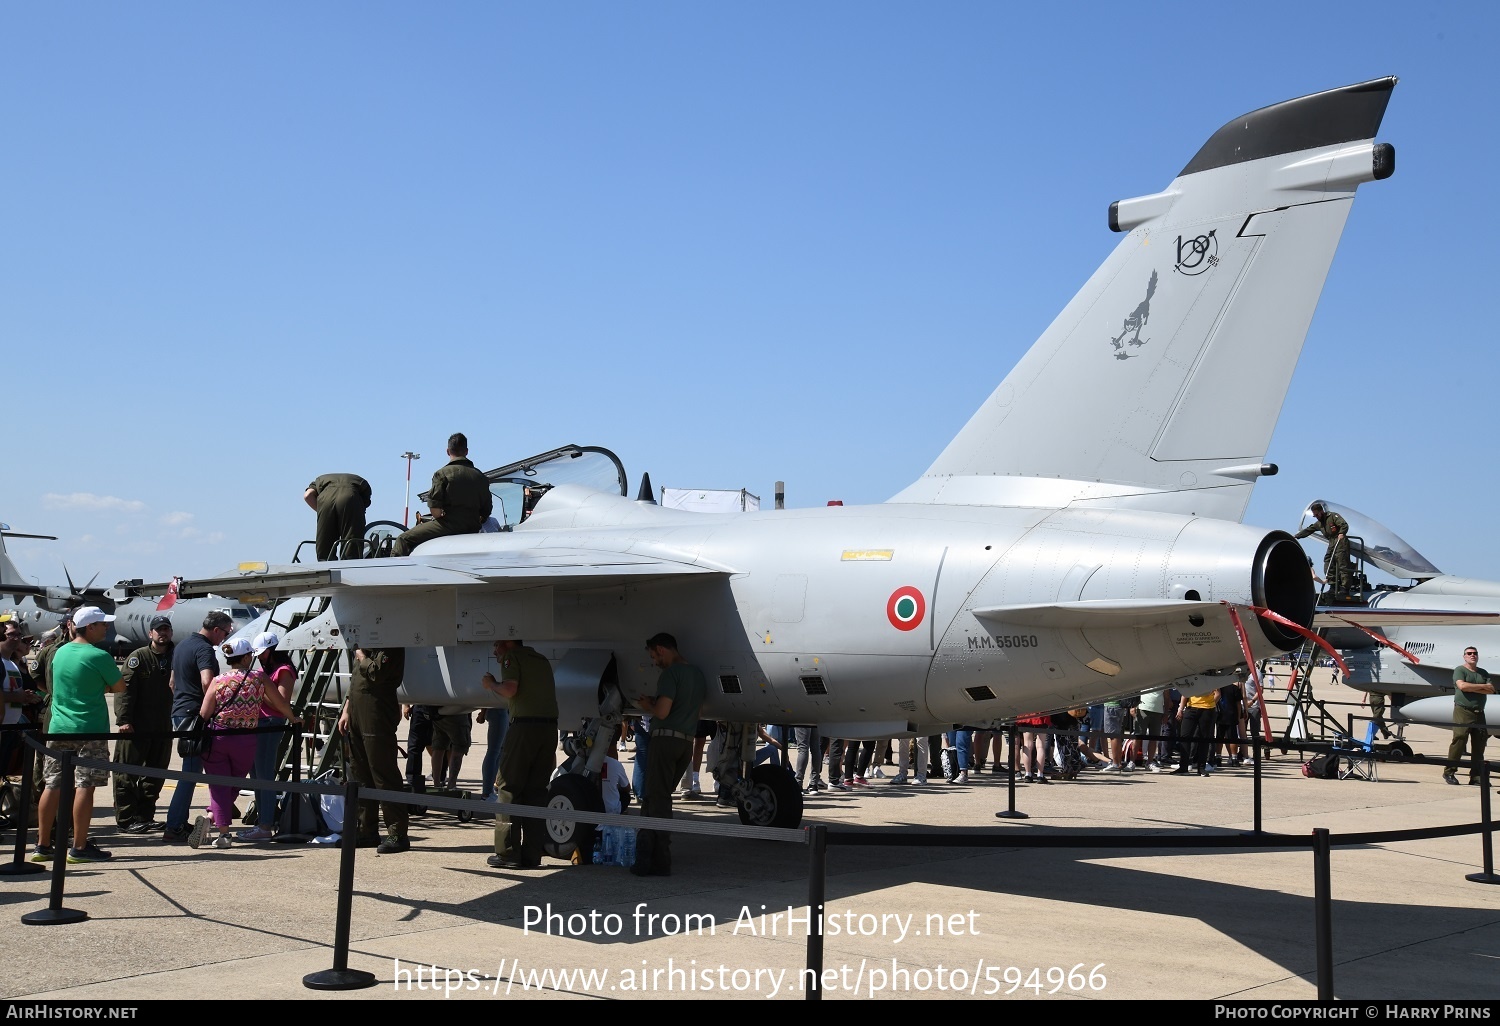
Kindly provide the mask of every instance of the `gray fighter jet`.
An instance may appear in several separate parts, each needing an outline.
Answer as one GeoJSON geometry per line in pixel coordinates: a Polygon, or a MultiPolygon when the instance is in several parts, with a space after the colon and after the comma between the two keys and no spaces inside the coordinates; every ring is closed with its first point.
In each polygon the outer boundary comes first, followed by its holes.
{"type": "MultiPolygon", "coordinates": [[[[408,557],[246,569],[238,585],[219,579],[183,583],[181,594],[329,595],[327,611],[289,634],[288,647],[407,646],[406,692],[413,701],[492,705],[480,683],[494,638],[523,638],[554,660],[564,718],[614,716],[654,687],[644,639],[669,630],[711,682],[703,715],[736,724],[820,724],[826,736],[874,738],[990,723],[1221,673],[1297,646],[1314,617],[1314,589],[1302,549],[1289,533],[1239,524],[1256,479],[1276,470],[1264,462],[1270,437],[1358,186],[1392,174],[1394,149],[1374,139],[1396,81],[1388,77],[1277,103],[1224,124],[1162,191],[1112,203],[1108,224],[1124,238],[923,475],[882,504],[704,515],[629,498],[622,469],[602,485],[582,480],[570,455],[539,462],[525,478],[549,486],[528,517],[497,533],[435,538],[408,557]]],[[[731,790],[745,821],[786,825],[800,819],[800,794],[781,771],[758,769],[737,780],[730,766],[731,790]]]]}

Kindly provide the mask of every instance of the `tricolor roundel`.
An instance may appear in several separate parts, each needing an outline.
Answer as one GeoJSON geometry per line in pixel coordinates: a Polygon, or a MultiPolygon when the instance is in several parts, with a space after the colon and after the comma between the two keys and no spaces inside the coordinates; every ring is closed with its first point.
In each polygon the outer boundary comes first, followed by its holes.
{"type": "Polygon", "coordinates": [[[887,603],[887,615],[892,626],[899,630],[910,631],[919,626],[925,617],[926,607],[925,599],[919,589],[909,586],[903,586],[892,593],[887,603]]]}

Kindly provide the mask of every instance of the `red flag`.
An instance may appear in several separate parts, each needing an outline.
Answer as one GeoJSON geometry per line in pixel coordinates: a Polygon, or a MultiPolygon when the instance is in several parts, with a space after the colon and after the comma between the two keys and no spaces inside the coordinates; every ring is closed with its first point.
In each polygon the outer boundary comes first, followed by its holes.
{"type": "Polygon", "coordinates": [[[167,591],[156,607],[157,611],[166,611],[173,607],[177,599],[179,587],[182,579],[181,577],[174,577],[171,582],[167,591]]]}

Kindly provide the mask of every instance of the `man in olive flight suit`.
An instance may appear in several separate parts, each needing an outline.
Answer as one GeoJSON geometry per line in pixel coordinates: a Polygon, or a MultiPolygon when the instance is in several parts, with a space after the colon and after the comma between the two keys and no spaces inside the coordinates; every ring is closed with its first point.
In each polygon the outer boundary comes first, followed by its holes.
{"type": "MultiPolygon", "coordinates": [[[[118,727],[135,735],[117,741],[114,760],[123,763],[165,770],[169,765],[173,746],[171,712],[174,697],[171,680],[172,658],[175,647],[171,618],[159,614],[150,621],[149,644],[130,652],[123,669],[124,691],[117,696],[115,721],[118,727]]],[[[155,820],[156,806],[163,784],[162,778],[116,772],[113,781],[116,823],[123,832],[143,834],[160,829],[155,820]]]]}
{"type": "Polygon", "coordinates": [[[446,451],[450,461],[434,473],[428,496],[428,503],[432,518],[402,533],[393,543],[392,554],[396,556],[409,555],[417,546],[430,539],[446,535],[477,532],[491,514],[493,503],[488,480],[467,458],[468,448],[466,436],[456,432],[448,440],[446,451]]]}
{"type": "Polygon", "coordinates": [[[1335,599],[1345,599],[1349,597],[1353,569],[1350,554],[1348,537],[1349,527],[1347,521],[1340,515],[1326,508],[1322,501],[1315,501],[1309,509],[1316,520],[1294,536],[1300,540],[1316,532],[1328,541],[1328,546],[1324,559],[1324,576],[1335,599]]]}
{"type": "MultiPolygon", "coordinates": [[[[517,639],[495,641],[494,656],[500,663],[500,680],[487,671],[481,682],[485,688],[509,700],[510,724],[503,744],[496,787],[498,803],[546,807],[548,786],[556,765],[558,741],[558,710],[554,677],[549,660],[517,639]]],[[[506,814],[496,813],[494,831],[495,853],[486,860],[491,868],[524,869],[540,866],[545,834],[545,819],[512,819],[506,814]]]]}
{"type": "Polygon", "coordinates": [[[1468,782],[1475,785],[1481,783],[1480,764],[1484,762],[1487,739],[1485,708],[1487,696],[1496,692],[1487,673],[1477,665],[1478,654],[1476,646],[1467,646],[1464,655],[1464,662],[1454,669],[1453,680],[1455,685],[1453,719],[1454,726],[1443,777],[1447,784],[1459,784],[1456,774],[1458,762],[1463,759],[1466,748],[1472,748],[1472,758],[1468,771],[1468,782]]]}
{"type": "MultiPolygon", "coordinates": [[[[349,695],[337,725],[348,741],[351,781],[389,791],[404,791],[402,776],[397,764],[396,730],[401,720],[401,707],[396,695],[404,676],[405,648],[356,649],[349,695]]],[[[408,851],[408,807],[403,803],[380,803],[359,801],[357,835],[351,837],[348,809],[345,813],[344,840],[362,847],[375,847],[378,855],[408,851]],[[379,840],[379,815],[384,815],[387,837],[379,840]]]]}
{"type": "Polygon", "coordinates": [[[366,524],[366,513],[371,501],[371,488],[366,480],[355,474],[333,473],[321,475],[308,485],[304,493],[304,502],[317,513],[315,544],[317,561],[335,558],[340,547],[344,549],[342,559],[363,559],[363,536],[366,524]]]}

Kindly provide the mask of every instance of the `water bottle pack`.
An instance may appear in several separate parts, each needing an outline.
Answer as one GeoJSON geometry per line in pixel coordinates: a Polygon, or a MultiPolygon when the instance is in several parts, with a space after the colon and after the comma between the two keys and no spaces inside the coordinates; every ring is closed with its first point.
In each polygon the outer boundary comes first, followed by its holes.
{"type": "Polygon", "coordinates": [[[596,834],[594,865],[612,865],[629,867],[634,864],[636,848],[636,830],[628,828],[613,826],[600,827],[596,834]]]}

